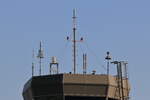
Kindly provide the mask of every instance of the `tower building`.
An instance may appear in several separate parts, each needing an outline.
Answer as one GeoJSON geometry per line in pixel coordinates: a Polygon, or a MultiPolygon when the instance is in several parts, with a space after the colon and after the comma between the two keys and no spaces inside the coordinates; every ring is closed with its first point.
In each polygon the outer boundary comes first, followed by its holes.
{"type": "MultiPolygon", "coordinates": [[[[58,72],[58,62],[57,63],[54,56],[53,58],[50,69],[50,74],[46,75],[42,75],[41,72],[41,58],[43,58],[41,48],[41,42],[40,44],[40,48],[38,57],[40,58],[40,68],[39,75],[37,76],[33,75],[26,83],[24,86],[23,91],[23,96],[24,100],[129,100],[130,85],[129,84],[127,70],[126,71],[127,63],[123,61],[112,61],[111,63],[111,58],[108,51],[105,59],[107,60],[107,74],[95,74],[97,73],[91,74],[86,72],[86,59],[85,55],[83,58],[84,58],[83,64],[84,64],[83,68],[84,68],[83,74],[76,73],[76,46],[78,41],[76,39],[76,27],[75,18],[76,20],[75,9],[73,12],[73,39],[71,40],[73,43],[73,73],[62,73],[58,72]],[[115,64],[117,72],[116,75],[111,75],[109,72],[110,67],[108,66],[111,64],[115,64]],[[57,65],[57,71],[56,73],[52,73],[52,64],[53,64],[57,65]]],[[[70,40],[68,36],[66,40],[70,40]]],[[[82,37],[80,41],[84,41],[82,37]]]]}

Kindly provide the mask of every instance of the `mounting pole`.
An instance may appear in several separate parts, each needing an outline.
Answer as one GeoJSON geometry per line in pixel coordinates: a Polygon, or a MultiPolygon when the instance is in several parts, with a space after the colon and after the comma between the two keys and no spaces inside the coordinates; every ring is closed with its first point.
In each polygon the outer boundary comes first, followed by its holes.
{"type": "Polygon", "coordinates": [[[85,59],[84,57],[85,61],[85,75],[87,72],[87,54],[85,54],[85,59]]]}
{"type": "Polygon", "coordinates": [[[128,95],[127,93],[128,97],[127,96],[126,100],[129,100],[129,86],[128,82],[129,78],[128,73],[128,68],[127,67],[128,63],[126,62],[124,62],[124,70],[126,82],[127,90],[128,95]]]}
{"type": "Polygon", "coordinates": [[[73,20],[73,69],[75,75],[76,72],[76,19],[75,8],[73,11],[73,18],[72,16],[73,20]]]}
{"type": "Polygon", "coordinates": [[[120,68],[121,64],[120,61],[112,61],[114,62],[110,62],[116,65],[117,67],[117,80],[118,90],[118,94],[119,100],[122,100],[121,87],[121,71],[120,73],[121,67],[120,68]]]}
{"type": "Polygon", "coordinates": [[[42,64],[42,60],[44,57],[43,51],[42,48],[42,44],[40,40],[40,47],[38,51],[38,55],[37,58],[39,58],[39,74],[41,77],[41,70],[42,64]]]}
{"type": "Polygon", "coordinates": [[[34,75],[34,48],[33,50],[32,54],[33,52],[32,57],[32,78],[34,75]]]}
{"type": "Polygon", "coordinates": [[[34,75],[34,63],[32,61],[32,78],[34,75]]]}
{"type": "Polygon", "coordinates": [[[86,74],[87,72],[87,55],[85,54],[83,54],[83,74],[86,74]]]}
{"type": "Polygon", "coordinates": [[[107,56],[105,58],[107,61],[107,75],[109,75],[109,66],[111,58],[110,53],[111,52],[107,52],[107,56]]]}
{"type": "MultiPolygon", "coordinates": [[[[122,68],[124,64],[125,66],[125,68],[127,63],[123,61],[113,61],[115,62],[111,62],[117,65],[117,77],[118,85],[118,89],[120,100],[125,100],[124,95],[124,88],[123,75],[123,68],[122,68]]],[[[127,79],[126,78],[126,80],[127,80],[127,79]]],[[[128,86],[127,87],[128,89],[128,86]]],[[[128,99],[128,98],[127,97],[127,99],[128,99]]]]}
{"type": "MultiPolygon", "coordinates": [[[[105,53],[108,55],[104,58],[107,60],[107,79],[109,83],[109,67],[111,58],[110,53],[110,52],[105,53]]],[[[108,86],[107,88],[107,93],[106,100],[109,100],[108,93],[109,95],[109,90],[108,92],[109,88],[108,86]]]]}

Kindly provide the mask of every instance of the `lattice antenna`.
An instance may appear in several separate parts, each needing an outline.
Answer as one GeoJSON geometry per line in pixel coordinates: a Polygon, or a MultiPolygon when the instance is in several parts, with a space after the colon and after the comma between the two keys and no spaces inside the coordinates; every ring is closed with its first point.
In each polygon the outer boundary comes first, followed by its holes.
{"type": "Polygon", "coordinates": [[[73,69],[75,75],[76,72],[76,17],[75,8],[73,11],[73,18],[72,16],[73,20],[73,69]]]}
{"type": "MultiPolygon", "coordinates": [[[[76,47],[78,41],[79,42],[83,42],[83,37],[80,38],[80,40],[76,40],[76,29],[77,31],[76,24],[76,20],[77,16],[76,18],[76,12],[74,8],[73,10],[73,18],[72,16],[73,22],[73,39],[71,39],[72,43],[73,43],[73,47],[72,45],[73,49],[73,73],[76,74],[76,69],[77,65],[76,67],[77,63],[76,65],[77,61],[77,45],[76,47]]],[[[70,38],[67,36],[67,40],[70,40],[70,38]]]]}

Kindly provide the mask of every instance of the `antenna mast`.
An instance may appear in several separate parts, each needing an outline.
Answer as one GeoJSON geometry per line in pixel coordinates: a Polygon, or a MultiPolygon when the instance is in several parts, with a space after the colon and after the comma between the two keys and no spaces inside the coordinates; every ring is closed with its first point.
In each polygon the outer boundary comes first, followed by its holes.
{"type": "Polygon", "coordinates": [[[41,70],[42,64],[42,60],[44,57],[43,51],[42,48],[42,42],[40,40],[40,47],[38,51],[38,55],[37,58],[39,58],[39,74],[41,77],[41,70]]]}
{"type": "Polygon", "coordinates": [[[76,72],[76,19],[75,8],[73,11],[73,18],[72,16],[73,20],[73,69],[75,75],[76,72]]]}
{"type": "MultiPolygon", "coordinates": [[[[76,64],[77,60],[76,57],[77,59],[76,54],[76,47],[77,49],[76,44],[78,42],[83,42],[83,37],[80,38],[80,40],[76,40],[76,29],[77,31],[76,24],[76,19],[77,17],[76,16],[75,9],[73,9],[73,18],[72,16],[73,22],[73,39],[71,39],[72,43],[73,41],[73,47],[72,45],[73,49],[73,73],[76,74],[76,64]]],[[[69,38],[67,35],[67,40],[71,40],[69,38]]]]}

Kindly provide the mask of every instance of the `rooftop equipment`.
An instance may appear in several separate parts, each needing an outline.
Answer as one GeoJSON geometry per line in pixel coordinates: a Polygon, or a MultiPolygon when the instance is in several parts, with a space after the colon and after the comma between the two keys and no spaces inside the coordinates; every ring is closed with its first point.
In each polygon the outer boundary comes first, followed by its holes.
{"type": "Polygon", "coordinates": [[[53,56],[51,59],[50,68],[50,73],[51,75],[53,71],[54,74],[58,74],[59,73],[59,69],[58,66],[59,68],[59,63],[57,62],[57,58],[53,56]]]}
{"type": "MultiPolygon", "coordinates": [[[[23,90],[23,94],[24,100],[128,100],[129,98],[130,87],[128,79],[127,66],[127,62],[121,61],[113,61],[112,63],[116,65],[117,65],[117,75],[110,75],[109,70],[110,63],[111,57],[109,52],[107,52],[107,54],[105,58],[107,61],[107,74],[96,74],[96,70],[93,70],[92,73],[88,74],[87,71],[87,55],[83,53],[83,74],[77,74],[76,71],[76,42],[83,42],[83,38],[82,38],[78,41],[76,39],[76,21],[75,10],[73,10],[73,40],[71,40],[73,43],[73,74],[69,73],[69,74],[64,73],[60,74],[59,71],[59,64],[56,57],[54,55],[51,59],[49,67],[50,74],[48,75],[41,75],[42,60],[44,57],[44,55],[42,47],[42,43],[40,41],[40,47],[38,51],[38,55],[37,57],[39,60],[39,67],[40,65],[39,72],[39,76],[34,76],[34,63],[32,63],[32,76],[30,80],[25,84],[23,90]]],[[[67,40],[69,40],[69,37],[67,37],[67,40]]]]}

